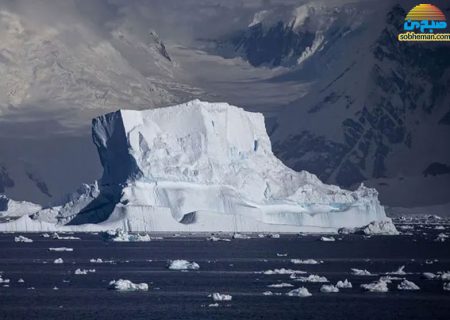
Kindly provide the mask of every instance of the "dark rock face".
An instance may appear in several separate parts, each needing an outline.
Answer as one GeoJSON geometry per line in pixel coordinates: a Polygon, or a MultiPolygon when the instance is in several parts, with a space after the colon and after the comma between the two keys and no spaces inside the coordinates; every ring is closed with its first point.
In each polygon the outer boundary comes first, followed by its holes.
{"type": "Polygon", "coordinates": [[[307,47],[311,47],[315,38],[315,33],[304,31],[295,31],[292,25],[285,25],[281,21],[267,30],[264,29],[261,23],[254,26],[245,31],[233,36],[230,41],[235,51],[239,53],[244,57],[254,66],[259,66],[263,65],[274,66],[287,65],[294,64],[307,47]]]}
{"type": "MultiPolygon", "coordinates": [[[[324,97],[317,103],[308,107],[308,113],[326,112],[328,108],[334,107],[338,101],[343,110],[350,108],[357,111],[340,123],[344,138],[344,143],[332,142],[311,132],[303,131],[293,134],[287,140],[274,142],[274,151],[285,163],[296,170],[305,169],[316,174],[325,181],[347,187],[371,178],[382,178],[388,176],[387,158],[400,147],[411,149],[415,147],[414,134],[417,124],[427,121],[434,126],[450,124],[450,106],[443,103],[447,97],[450,86],[446,71],[450,70],[450,45],[432,45],[428,46],[400,43],[397,39],[397,34],[401,31],[406,12],[399,6],[394,6],[387,16],[386,25],[374,43],[371,54],[374,58],[367,83],[361,83],[361,89],[368,87],[364,105],[355,106],[353,97],[347,93],[335,91],[334,84],[340,81],[345,81],[345,73],[352,71],[352,64],[335,81],[322,92],[324,97]],[[436,115],[445,114],[440,117],[436,120],[436,115]]],[[[433,164],[424,171],[424,175],[439,174],[446,170],[442,165],[433,164]]],[[[277,127],[284,126],[278,122],[277,127]]]]}
{"type": "Polygon", "coordinates": [[[0,193],[4,193],[6,188],[9,188],[14,186],[15,184],[13,180],[9,177],[8,173],[4,167],[2,166],[0,166],[0,193]]]}

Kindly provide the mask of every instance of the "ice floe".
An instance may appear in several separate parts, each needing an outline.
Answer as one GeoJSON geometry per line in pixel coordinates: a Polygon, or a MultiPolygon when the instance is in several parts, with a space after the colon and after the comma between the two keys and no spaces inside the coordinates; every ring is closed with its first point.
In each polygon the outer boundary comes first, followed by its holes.
{"type": "Polygon", "coordinates": [[[449,237],[448,235],[444,233],[439,233],[441,234],[438,234],[434,241],[439,242],[445,242],[448,237],[449,237]]]}
{"type": "Polygon", "coordinates": [[[293,285],[289,283],[276,283],[278,284],[274,284],[268,285],[268,287],[273,288],[278,288],[293,287],[293,285]]]}
{"type": "Polygon", "coordinates": [[[0,284],[6,284],[10,283],[10,279],[4,278],[3,279],[2,275],[0,275],[0,284]]]}
{"type": "Polygon", "coordinates": [[[186,260],[183,260],[179,259],[177,260],[173,260],[169,262],[169,264],[168,268],[171,270],[197,270],[201,267],[195,262],[190,262],[186,260]]]}
{"type": "Polygon", "coordinates": [[[56,264],[63,264],[64,262],[62,258],[58,258],[56,259],[55,259],[53,263],[56,264]]]}
{"type": "Polygon", "coordinates": [[[363,269],[351,268],[352,274],[358,276],[370,276],[375,275],[368,271],[369,270],[363,269]]]}
{"type": "Polygon", "coordinates": [[[312,275],[310,275],[306,277],[301,277],[295,278],[296,281],[305,282],[322,283],[329,282],[327,278],[322,276],[316,275],[310,274],[312,275]]]}
{"type": "Polygon", "coordinates": [[[290,259],[291,263],[296,264],[309,264],[313,265],[314,264],[318,264],[323,263],[323,261],[319,261],[312,259],[303,259],[305,260],[299,259],[290,259]]]}
{"type": "Polygon", "coordinates": [[[339,288],[331,284],[329,285],[322,285],[320,289],[321,292],[324,293],[335,293],[339,292],[339,288]]]}
{"type": "Polygon", "coordinates": [[[346,279],[343,281],[341,281],[341,280],[337,282],[336,287],[341,289],[348,288],[352,288],[352,283],[350,282],[346,279]]]}
{"type": "Polygon", "coordinates": [[[336,240],[333,236],[328,236],[330,237],[324,236],[323,235],[320,239],[320,241],[328,242],[332,242],[336,240]]]}
{"type": "Polygon", "coordinates": [[[308,291],[308,289],[304,287],[300,287],[296,289],[294,289],[285,294],[288,296],[295,297],[309,297],[313,295],[308,291]]]}
{"type": "Polygon", "coordinates": [[[423,278],[428,279],[426,280],[431,280],[439,278],[439,275],[433,274],[435,273],[427,272],[423,272],[422,274],[423,278]]]}
{"type": "Polygon", "coordinates": [[[306,272],[305,271],[289,269],[284,268],[280,268],[280,269],[267,270],[263,272],[263,274],[268,275],[285,274],[290,274],[288,275],[295,274],[306,274],[306,272]]]}
{"type": "Polygon", "coordinates": [[[368,284],[361,284],[361,288],[362,288],[370,292],[387,292],[389,291],[388,286],[386,281],[380,280],[378,280],[368,284]]]}
{"type": "Polygon", "coordinates": [[[33,240],[24,236],[20,235],[18,237],[17,235],[14,239],[15,242],[33,243],[31,242],[33,242],[33,240]]]}
{"type": "Polygon", "coordinates": [[[450,291],[450,282],[446,283],[443,283],[443,290],[446,291],[450,291]]]}
{"type": "Polygon", "coordinates": [[[232,296],[227,294],[223,294],[216,292],[211,295],[213,300],[216,301],[230,301],[232,300],[232,296]]]}
{"type": "Polygon", "coordinates": [[[420,290],[420,287],[415,284],[414,282],[404,279],[402,282],[397,285],[397,289],[400,290],[420,290]]]}
{"type": "Polygon", "coordinates": [[[58,252],[72,252],[73,250],[73,248],[63,247],[53,247],[48,249],[49,251],[58,252]]]}
{"type": "Polygon", "coordinates": [[[148,291],[149,287],[147,283],[134,283],[129,280],[122,279],[109,281],[108,289],[110,289],[118,291],[148,291]]]}
{"type": "Polygon", "coordinates": [[[61,240],[80,240],[80,238],[79,237],[71,236],[62,236],[55,232],[55,233],[52,234],[52,238],[54,239],[61,240]]]}
{"type": "Polygon", "coordinates": [[[231,241],[230,239],[226,238],[220,238],[215,236],[211,236],[207,238],[207,241],[214,241],[212,242],[223,241],[227,242],[231,241]]]}
{"type": "Polygon", "coordinates": [[[392,275],[404,275],[408,274],[404,271],[405,267],[403,264],[402,266],[401,266],[396,270],[392,272],[388,272],[385,274],[392,275]]]}
{"type": "Polygon", "coordinates": [[[147,242],[152,240],[149,234],[144,234],[142,235],[138,233],[129,233],[119,228],[114,231],[112,230],[106,232],[106,238],[111,241],[120,242],[147,242]]]}
{"type": "Polygon", "coordinates": [[[94,273],[97,271],[94,269],[81,269],[79,268],[74,271],[75,276],[76,275],[87,275],[89,273],[94,273]]]}

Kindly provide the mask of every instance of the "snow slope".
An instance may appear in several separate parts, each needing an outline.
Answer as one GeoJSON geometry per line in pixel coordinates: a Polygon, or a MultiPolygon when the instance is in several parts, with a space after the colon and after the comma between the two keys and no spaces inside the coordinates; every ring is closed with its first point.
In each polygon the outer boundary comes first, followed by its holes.
{"type": "Polygon", "coordinates": [[[121,110],[93,119],[93,139],[98,149],[104,172],[99,184],[83,187],[66,205],[42,210],[30,217],[24,216],[12,222],[1,224],[0,230],[14,231],[18,230],[31,231],[54,228],[64,230],[93,230],[119,228],[129,231],[152,231],[299,232],[335,231],[343,227],[349,228],[362,227],[374,221],[382,221],[387,219],[383,208],[378,201],[376,190],[361,186],[355,191],[347,191],[336,186],[323,184],[316,176],[304,171],[296,172],[282,164],[272,153],[262,114],[248,112],[225,103],[211,103],[194,100],[188,103],[166,108],[139,111],[121,110]]]}

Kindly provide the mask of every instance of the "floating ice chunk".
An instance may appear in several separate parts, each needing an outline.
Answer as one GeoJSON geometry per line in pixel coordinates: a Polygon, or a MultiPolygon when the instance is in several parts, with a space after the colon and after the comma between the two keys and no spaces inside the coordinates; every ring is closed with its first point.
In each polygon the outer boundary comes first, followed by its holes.
{"type": "Polygon", "coordinates": [[[214,241],[212,242],[223,241],[228,242],[232,240],[225,238],[220,238],[215,236],[211,236],[207,238],[207,241],[214,241]]]}
{"type": "Polygon", "coordinates": [[[0,284],[6,284],[10,283],[10,279],[4,278],[3,279],[2,275],[0,275],[0,284]]]}
{"type": "Polygon", "coordinates": [[[185,260],[177,259],[179,260],[174,260],[169,262],[169,264],[168,268],[171,270],[197,270],[201,267],[195,262],[190,262],[186,260],[185,260]]]}
{"type": "Polygon", "coordinates": [[[50,251],[59,252],[72,252],[73,250],[73,248],[63,247],[56,247],[55,248],[51,248],[47,249],[50,251]]]}
{"type": "Polygon", "coordinates": [[[378,280],[368,284],[361,284],[361,288],[371,292],[388,292],[389,290],[386,282],[382,280],[378,280]]]}
{"type": "Polygon", "coordinates": [[[55,259],[53,263],[56,264],[63,264],[64,262],[62,258],[58,258],[56,259],[55,259]]]}
{"type": "Polygon", "coordinates": [[[54,289],[52,290],[58,290],[60,289],[56,286],[52,288],[54,289]]]}
{"type": "Polygon", "coordinates": [[[372,222],[362,229],[363,233],[367,235],[399,235],[399,233],[396,228],[391,219],[387,218],[385,220],[375,221],[372,222]]]}
{"type": "Polygon", "coordinates": [[[450,291],[450,282],[446,283],[443,283],[443,290],[446,291],[450,291]]]}
{"type": "Polygon", "coordinates": [[[297,297],[308,297],[313,295],[308,291],[308,289],[304,287],[300,287],[296,289],[294,289],[285,294],[288,296],[297,297]]]}
{"type": "Polygon", "coordinates": [[[213,304],[209,304],[208,307],[219,307],[219,304],[217,303],[211,303],[213,304]]]}
{"type": "Polygon", "coordinates": [[[398,228],[402,230],[403,231],[414,230],[414,226],[412,225],[401,225],[396,228],[398,228]]]}
{"type": "Polygon", "coordinates": [[[269,236],[267,237],[272,238],[280,238],[280,234],[275,233],[271,233],[267,235],[269,236]]]}
{"type": "Polygon", "coordinates": [[[267,286],[273,288],[278,288],[293,287],[293,285],[289,283],[276,283],[278,284],[272,284],[267,286]]]}
{"type": "Polygon", "coordinates": [[[48,233],[44,233],[43,235],[42,233],[42,237],[47,238],[51,237],[50,236],[48,233]]]}
{"type": "Polygon", "coordinates": [[[387,272],[386,274],[395,275],[404,275],[408,274],[404,271],[405,267],[403,264],[402,266],[401,266],[395,271],[391,272],[387,272]]]}
{"type": "Polygon", "coordinates": [[[445,242],[446,240],[449,236],[444,233],[439,233],[441,234],[438,234],[434,241],[439,242],[445,242]]]}
{"type": "Polygon", "coordinates": [[[327,237],[326,236],[322,236],[320,239],[320,241],[329,242],[331,242],[335,241],[335,238],[331,236],[327,237]]]}
{"type": "Polygon", "coordinates": [[[294,280],[296,280],[302,282],[309,282],[320,283],[329,282],[327,278],[322,276],[312,274],[307,277],[299,277],[294,280]]]}
{"type": "Polygon", "coordinates": [[[370,276],[375,275],[368,271],[369,270],[363,269],[351,268],[352,272],[353,275],[360,276],[370,276]]]}
{"type": "Polygon", "coordinates": [[[15,242],[33,243],[31,242],[33,242],[33,240],[24,236],[20,235],[18,237],[17,235],[14,239],[15,242]]]}
{"type": "Polygon", "coordinates": [[[62,240],[80,240],[80,238],[79,237],[71,236],[62,236],[55,232],[56,233],[53,233],[52,237],[53,239],[62,240]]]}
{"type": "Polygon", "coordinates": [[[76,275],[87,275],[89,273],[94,273],[97,271],[94,269],[81,269],[79,268],[74,271],[75,276],[76,275]]]}
{"type": "Polygon", "coordinates": [[[212,299],[215,301],[230,301],[232,300],[232,296],[230,295],[218,293],[217,292],[212,294],[212,299]]]}
{"type": "Polygon", "coordinates": [[[440,279],[444,281],[446,281],[450,280],[450,271],[445,271],[447,272],[441,272],[440,275],[440,279]]]}
{"type": "Polygon", "coordinates": [[[275,294],[271,291],[264,291],[262,294],[265,296],[271,296],[275,294]]]}
{"type": "Polygon", "coordinates": [[[90,263],[103,263],[103,260],[100,258],[92,258],[91,260],[90,258],[90,263]]]}
{"type": "Polygon", "coordinates": [[[279,257],[285,257],[289,254],[285,253],[277,253],[276,255],[279,257]]]}
{"type": "Polygon", "coordinates": [[[306,260],[298,259],[291,259],[291,263],[296,264],[318,264],[323,263],[323,261],[319,261],[312,259],[304,259],[306,260]]]}
{"type": "Polygon", "coordinates": [[[331,284],[329,285],[322,285],[320,289],[321,292],[326,293],[335,293],[339,292],[339,288],[331,284]]]}
{"type": "Polygon", "coordinates": [[[388,283],[392,283],[393,280],[404,280],[404,278],[392,276],[388,275],[389,276],[384,276],[380,277],[380,280],[385,282],[388,283]]]}
{"type": "Polygon", "coordinates": [[[251,239],[251,237],[247,235],[239,233],[234,233],[232,237],[234,239],[251,239]]]}
{"type": "Polygon", "coordinates": [[[445,227],[441,225],[438,225],[437,227],[436,225],[434,229],[437,230],[445,230],[445,227]]]}
{"type": "Polygon", "coordinates": [[[20,283],[24,283],[25,282],[23,278],[20,278],[20,280],[19,278],[17,282],[20,283]]]}
{"type": "Polygon", "coordinates": [[[139,283],[139,284],[131,282],[130,280],[119,279],[118,281],[114,280],[110,281],[108,288],[109,289],[120,291],[148,291],[148,287],[149,288],[147,283],[139,283]]]}
{"type": "Polygon", "coordinates": [[[147,242],[152,240],[150,236],[147,234],[142,235],[140,234],[131,234],[119,228],[114,231],[112,230],[106,232],[106,238],[111,241],[120,242],[147,242]]]}
{"type": "Polygon", "coordinates": [[[337,288],[342,288],[340,289],[348,288],[352,288],[352,283],[350,282],[346,279],[343,281],[338,281],[336,285],[337,288]]]}
{"type": "Polygon", "coordinates": [[[401,283],[398,284],[397,289],[400,290],[420,290],[420,287],[415,284],[414,282],[404,279],[401,283]]]}
{"type": "Polygon", "coordinates": [[[306,272],[305,271],[288,269],[284,268],[280,268],[280,269],[267,270],[263,272],[266,275],[286,274],[306,274],[306,272]]]}
{"type": "Polygon", "coordinates": [[[440,276],[430,272],[425,272],[423,273],[422,274],[423,278],[428,279],[426,280],[431,280],[439,278],[439,277],[440,276]]]}

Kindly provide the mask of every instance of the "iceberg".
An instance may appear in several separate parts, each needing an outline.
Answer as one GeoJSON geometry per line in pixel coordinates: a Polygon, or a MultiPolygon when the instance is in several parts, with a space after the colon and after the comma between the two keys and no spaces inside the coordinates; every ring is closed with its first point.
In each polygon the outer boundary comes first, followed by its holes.
{"type": "MultiPolygon", "coordinates": [[[[385,224],[391,230],[395,229],[379,202],[377,190],[362,186],[353,191],[344,190],[337,186],[324,184],[314,175],[305,171],[297,172],[287,167],[273,154],[262,114],[249,112],[226,103],[211,103],[194,100],[183,104],[164,108],[144,110],[120,110],[95,118],[92,123],[92,135],[104,170],[101,179],[90,185],[84,185],[62,205],[43,209],[25,204],[26,209],[16,209],[10,220],[0,223],[0,231],[59,232],[63,231],[94,232],[120,229],[126,232],[228,232],[236,235],[243,232],[266,233],[292,233],[307,232],[334,233],[343,228],[353,229],[368,226],[370,233],[385,232],[385,224]]],[[[10,216],[7,210],[3,216],[10,216]]]]}
{"type": "Polygon", "coordinates": [[[420,290],[420,287],[415,284],[414,282],[404,279],[401,283],[399,283],[397,287],[399,291],[400,290],[420,290]]]}
{"type": "Polygon", "coordinates": [[[368,284],[361,284],[361,288],[362,288],[370,292],[380,292],[382,293],[390,291],[389,290],[387,284],[389,283],[381,279],[378,280],[368,284]]]}
{"type": "Polygon", "coordinates": [[[196,270],[200,269],[200,266],[195,262],[190,262],[186,260],[172,260],[174,261],[170,261],[169,264],[168,268],[171,270],[196,270]]]}
{"type": "Polygon", "coordinates": [[[322,285],[320,289],[321,292],[324,293],[337,293],[339,292],[339,288],[338,287],[331,284],[332,285],[322,285]]]}
{"type": "Polygon", "coordinates": [[[149,288],[147,283],[139,283],[139,284],[131,282],[130,280],[118,279],[120,280],[111,280],[108,286],[108,289],[119,291],[148,291],[148,287],[149,288]]]}
{"type": "Polygon", "coordinates": [[[212,296],[213,301],[231,301],[233,296],[225,294],[221,294],[216,292],[217,293],[213,293],[212,296]]]}
{"type": "Polygon", "coordinates": [[[304,287],[300,287],[296,289],[294,289],[285,294],[288,296],[297,297],[309,297],[313,295],[308,291],[308,289],[304,287]]]}
{"type": "Polygon", "coordinates": [[[352,288],[352,283],[347,280],[346,278],[344,281],[339,280],[336,285],[337,288],[341,289],[348,288],[352,288]]]}

